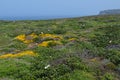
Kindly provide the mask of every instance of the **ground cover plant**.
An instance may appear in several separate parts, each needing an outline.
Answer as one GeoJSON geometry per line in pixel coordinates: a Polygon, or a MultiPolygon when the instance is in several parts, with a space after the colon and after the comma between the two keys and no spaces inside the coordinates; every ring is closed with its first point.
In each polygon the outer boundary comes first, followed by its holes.
{"type": "Polygon", "coordinates": [[[120,19],[119,21],[120,15],[109,15],[103,16],[105,15],[101,16],[92,16],[76,18],[62,19],[49,20],[19,21],[0,21],[0,80],[119,80],[120,78],[120,19]]]}

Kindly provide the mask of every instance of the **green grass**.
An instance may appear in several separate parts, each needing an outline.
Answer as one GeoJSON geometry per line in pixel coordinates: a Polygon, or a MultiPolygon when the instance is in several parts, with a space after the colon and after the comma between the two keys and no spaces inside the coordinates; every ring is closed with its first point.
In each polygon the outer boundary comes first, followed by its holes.
{"type": "MultiPolygon", "coordinates": [[[[0,80],[119,80],[120,76],[119,72],[120,66],[120,15],[107,15],[105,16],[92,16],[77,18],[64,19],[52,20],[44,20],[38,21],[40,20],[32,21],[0,21],[0,55],[6,54],[7,53],[11,53],[15,54],[18,52],[27,50],[31,50],[38,54],[36,57],[26,56],[15,58],[0,59],[0,80]],[[39,43],[45,40],[40,38],[35,38],[33,43],[28,45],[20,41],[13,39],[17,36],[21,34],[25,34],[28,35],[32,33],[34,33],[38,35],[42,33],[47,33],[61,36],[64,38],[60,41],[62,45],[53,44],[51,43],[49,47],[44,47],[34,46],[30,47],[31,45],[35,45],[35,42],[39,43]],[[76,38],[76,40],[70,41],[68,40],[71,38],[76,38]],[[49,66],[46,68],[44,67],[49,66]]],[[[49,42],[49,37],[48,40],[49,42]]]]}

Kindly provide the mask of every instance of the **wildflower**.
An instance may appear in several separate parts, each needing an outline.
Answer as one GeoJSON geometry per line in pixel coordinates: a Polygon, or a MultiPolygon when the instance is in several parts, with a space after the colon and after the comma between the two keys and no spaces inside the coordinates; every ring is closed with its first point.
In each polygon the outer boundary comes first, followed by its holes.
{"type": "Polygon", "coordinates": [[[14,38],[21,41],[27,44],[32,43],[34,38],[35,38],[39,37],[34,33],[31,34],[26,36],[25,34],[19,35],[16,37],[14,38]]]}
{"type": "Polygon", "coordinates": [[[72,38],[68,39],[70,41],[74,41],[78,39],[76,38],[72,38]]]}
{"type": "Polygon", "coordinates": [[[41,34],[44,34],[42,31],[41,34]]]}
{"type": "Polygon", "coordinates": [[[95,58],[91,59],[92,62],[96,62],[97,60],[97,58],[95,58]]]}
{"type": "Polygon", "coordinates": [[[23,42],[27,44],[32,43],[34,41],[32,40],[24,40],[23,42]]]}
{"type": "Polygon", "coordinates": [[[23,41],[25,40],[25,34],[22,34],[14,38],[21,41],[23,41]]]}
{"type": "Polygon", "coordinates": [[[37,46],[47,47],[49,42],[52,42],[50,41],[45,41],[41,43],[37,46]]]}
{"type": "Polygon", "coordinates": [[[111,39],[109,42],[110,43],[112,43],[111,39]]]}
{"type": "Polygon", "coordinates": [[[62,37],[60,36],[55,35],[51,34],[40,34],[40,37],[43,38],[51,38],[55,39],[53,38],[62,39],[62,37]]]}
{"type": "Polygon", "coordinates": [[[62,44],[58,41],[44,41],[37,46],[47,47],[50,46],[54,46],[58,44],[62,44]]]}
{"type": "Polygon", "coordinates": [[[9,54],[1,55],[0,58],[4,58],[13,57],[13,54],[7,53],[9,54]]]}
{"type": "Polygon", "coordinates": [[[49,28],[48,31],[50,31],[49,28]]]}
{"type": "Polygon", "coordinates": [[[46,69],[50,67],[49,63],[48,65],[43,68],[46,69]]]}
{"type": "Polygon", "coordinates": [[[31,36],[33,38],[37,38],[38,36],[34,33],[33,33],[28,36],[31,36]]]}
{"type": "Polygon", "coordinates": [[[0,58],[14,58],[19,57],[26,56],[30,55],[28,56],[36,56],[37,54],[32,51],[28,50],[27,51],[23,51],[15,54],[10,53],[6,54],[0,56],[0,58]]]}

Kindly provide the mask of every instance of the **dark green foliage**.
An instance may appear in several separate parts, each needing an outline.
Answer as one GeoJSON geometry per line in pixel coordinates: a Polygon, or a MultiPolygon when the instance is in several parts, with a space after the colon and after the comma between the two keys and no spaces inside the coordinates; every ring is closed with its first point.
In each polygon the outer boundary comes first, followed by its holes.
{"type": "Polygon", "coordinates": [[[108,52],[107,50],[105,56],[109,59],[114,63],[117,65],[120,64],[120,51],[113,50],[109,50],[108,52]]]}
{"type": "Polygon", "coordinates": [[[18,50],[25,50],[27,47],[27,45],[23,43],[19,42],[16,41],[15,43],[10,45],[9,47],[11,47],[18,50]]]}
{"type": "MultiPolygon", "coordinates": [[[[31,75],[34,75],[35,79],[39,79],[48,80],[53,79],[57,80],[58,79],[66,74],[73,72],[75,70],[81,70],[88,71],[88,68],[82,63],[80,58],[76,56],[71,56],[67,57],[69,56],[64,56],[58,59],[48,59],[47,62],[45,58],[44,60],[40,55],[36,60],[36,62],[34,62],[31,68],[33,74],[31,75]],[[45,66],[46,66],[49,65],[51,66],[46,69],[45,70],[45,66]],[[57,64],[56,62],[57,60],[57,64]]],[[[54,54],[53,52],[52,54],[54,54]]],[[[70,79],[69,77],[68,79],[70,79]]]]}
{"type": "Polygon", "coordinates": [[[117,44],[120,43],[120,26],[118,25],[112,25],[114,26],[102,27],[104,28],[100,28],[96,31],[101,31],[105,34],[101,35],[102,34],[97,34],[95,35],[97,36],[92,39],[92,43],[99,47],[105,47],[113,44],[117,44]]]}
{"type": "Polygon", "coordinates": [[[112,74],[108,73],[106,73],[102,78],[101,80],[114,80],[114,76],[112,74]]]}
{"type": "Polygon", "coordinates": [[[65,34],[66,32],[63,27],[63,29],[61,28],[57,28],[59,29],[53,30],[54,35],[55,34],[65,34]]]}

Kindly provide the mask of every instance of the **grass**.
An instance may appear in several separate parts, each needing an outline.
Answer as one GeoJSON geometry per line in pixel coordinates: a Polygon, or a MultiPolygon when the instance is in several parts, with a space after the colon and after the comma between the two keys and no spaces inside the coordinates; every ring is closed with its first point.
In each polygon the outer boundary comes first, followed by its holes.
{"type": "Polygon", "coordinates": [[[120,76],[120,70],[119,72],[120,66],[120,19],[119,21],[120,15],[110,15],[106,16],[102,15],[104,16],[92,16],[77,18],[64,19],[52,20],[44,20],[38,21],[40,20],[32,21],[0,21],[0,56],[9,54],[13,54],[14,55],[21,52],[27,51],[32,51],[38,55],[35,56],[31,56],[27,55],[19,57],[14,57],[0,58],[0,80],[119,80],[120,76]],[[24,35],[23,37],[18,37],[21,39],[15,39],[17,36],[25,34],[24,35]],[[33,35],[31,37],[31,34],[35,34],[33,35]],[[40,45],[44,45],[45,46],[40,46],[40,45]]]}

